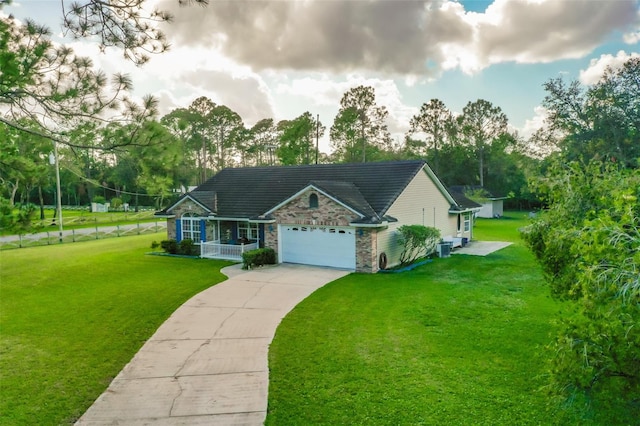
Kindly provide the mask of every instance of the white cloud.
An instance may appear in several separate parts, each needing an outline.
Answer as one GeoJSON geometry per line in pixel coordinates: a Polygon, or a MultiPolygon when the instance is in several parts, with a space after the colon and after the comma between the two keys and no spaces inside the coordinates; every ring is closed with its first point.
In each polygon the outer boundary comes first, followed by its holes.
{"type": "Polygon", "coordinates": [[[582,57],[590,52],[613,31],[625,29],[639,21],[636,11],[637,1],[595,2],[591,1],[519,0],[496,0],[482,14],[474,13],[466,13],[462,18],[469,26],[473,34],[473,41],[468,44],[443,45],[443,51],[447,52],[444,68],[451,68],[455,65],[468,74],[476,72],[492,64],[513,61],[519,63],[543,63],[561,59],[582,57]]]}
{"type": "Polygon", "coordinates": [[[240,0],[211,3],[207,8],[193,7],[178,9],[174,0],[159,0],[160,7],[174,11],[176,20],[166,31],[176,43],[219,50],[229,57],[256,70],[270,69],[333,72],[353,72],[367,70],[390,74],[416,74],[428,78],[446,69],[460,68],[467,73],[474,73],[492,64],[511,61],[522,63],[549,62],[558,59],[583,57],[613,33],[627,31],[638,26],[637,0],[598,1],[584,0],[565,1],[549,0],[495,0],[484,13],[466,12],[462,4],[451,0],[432,2],[377,0],[365,1],[350,1],[346,0],[262,1],[240,0]]]}
{"type": "Polygon", "coordinates": [[[623,41],[628,44],[637,44],[640,40],[640,31],[636,31],[638,32],[633,32],[627,33],[623,35],[623,41]]]}
{"type": "Polygon", "coordinates": [[[134,93],[139,97],[145,94],[151,94],[159,98],[159,111],[163,115],[178,107],[187,107],[197,97],[206,96],[216,103],[225,105],[238,113],[249,126],[263,118],[273,116],[273,102],[270,91],[259,74],[252,71],[245,65],[239,65],[219,52],[209,50],[201,46],[176,47],[160,55],[153,55],[144,67],[138,67],[122,58],[121,53],[115,49],[109,49],[104,53],[100,53],[96,45],[82,41],[69,44],[78,55],[90,57],[94,62],[95,67],[101,69],[108,75],[118,72],[130,75],[134,85],[134,93]]]}
{"type": "Polygon", "coordinates": [[[638,52],[627,53],[621,50],[614,56],[610,54],[602,54],[599,58],[591,60],[588,68],[580,71],[580,75],[579,79],[582,84],[587,85],[592,85],[597,83],[602,77],[606,69],[610,68],[614,70],[621,68],[626,61],[631,58],[640,56],[638,52]]]}
{"type": "Polygon", "coordinates": [[[337,112],[342,96],[350,89],[359,86],[370,86],[374,88],[376,96],[376,102],[378,106],[385,106],[389,112],[388,123],[389,130],[392,134],[399,133],[403,134],[407,131],[410,118],[417,112],[417,108],[405,105],[399,90],[394,80],[368,77],[358,74],[350,74],[344,78],[340,78],[326,74],[318,74],[318,77],[304,77],[280,82],[277,86],[275,94],[295,96],[301,98],[305,98],[306,102],[319,107],[330,107],[337,112]]]}
{"type": "Polygon", "coordinates": [[[532,118],[526,120],[524,125],[522,129],[518,129],[518,133],[525,139],[529,139],[536,131],[544,127],[545,127],[545,121],[548,116],[548,111],[545,107],[541,106],[534,107],[534,114],[532,118]]]}

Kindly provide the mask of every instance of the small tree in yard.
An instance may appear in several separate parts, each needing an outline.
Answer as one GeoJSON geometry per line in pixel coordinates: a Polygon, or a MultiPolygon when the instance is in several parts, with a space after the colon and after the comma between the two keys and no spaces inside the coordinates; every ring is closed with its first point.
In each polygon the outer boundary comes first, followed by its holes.
{"type": "Polygon", "coordinates": [[[399,244],[403,246],[403,250],[400,256],[400,264],[407,265],[412,263],[418,258],[427,256],[435,251],[437,242],[440,240],[440,231],[436,228],[419,225],[403,225],[398,230],[400,234],[399,239],[399,244]]]}
{"type": "Polygon", "coordinates": [[[3,198],[0,198],[0,229],[16,235],[23,235],[36,232],[43,226],[35,218],[37,207],[33,204],[29,203],[12,206],[9,201],[3,198]]]}

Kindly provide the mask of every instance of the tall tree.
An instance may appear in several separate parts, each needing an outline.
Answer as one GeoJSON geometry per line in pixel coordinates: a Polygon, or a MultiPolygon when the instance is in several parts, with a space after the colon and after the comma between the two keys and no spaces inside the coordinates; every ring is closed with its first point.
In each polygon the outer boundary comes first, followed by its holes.
{"type": "MultiPolygon", "coordinates": [[[[119,148],[113,160],[116,166],[111,175],[111,185],[123,187],[129,185],[129,190],[122,189],[123,193],[141,194],[143,191],[156,200],[156,207],[161,209],[165,198],[186,181],[180,173],[183,156],[181,141],[168,131],[166,127],[155,121],[147,121],[142,127],[138,128],[135,137],[135,143],[119,148]]],[[[115,140],[130,137],[131,126],[122,126],[112,125],[108,130],[108,137],[115,140]]]]}
{"type": "Polygon", "coordinates": [[[232,147],[232,152],[237,153],[233,156],[239,156],[239,162],[242,167],[246,167],[253,164],[253,158],[255,154],[254,144],[252,144],[253,140],[251,129],[245,128],[243,124],[232,130],[230,136],[232,147]]]}
{"type": "Polygon", "coordinates": [[[282,124],[282,133],[280,137],[280,144],[277,153],[280,162],[285,165],[304,164],[312,164],[316,162],[316,152],[315,145],[316,137],[322,137],[325,131],[325,127],[307,111],[295,119],[282,124]]]}
{"type": "MultiPolygon", "coordinates": [[[[8,197],[9,204],[13,206],[16,202],[16,198],[24,204],[28,201],[31,189],[38,187],[41,195],[43,185],[46,186],[51,173],[49,162],[49,155],[53,150],[53,145],[48,139],[32,134],[24,134],[4,124],[0,124],[0,182],[2,193],[8,197]]],[[[32,122],[22,120],[20,125],[25,127],[34,126],[32,122]]],[[[41,206],[42,211],[42,197],[40,196],[41,206]]]]}
{"type": "Polygon", "coordinates": [[[478,163],[478,173],[480,186],[484,186],[485,167],[484,163],[485,159],[485,150],[494,140],[507,131],[508,120],[506,116],[500,108],[483,99],[480,99],[474,102],[469,102],[463,109],[462,115],[458,117],[458,122],[463,135],[466,139],[467,143],[474,147],[476,156],[478,163]]]}
{"type": "MultiPolygon", "coordinates": [[[[151,2],[144,0],[114,0],[110,1],[96,0],[83,0],[74,2],[67,6],[63,1],[63,25],[65,30],[71,33],[74,37],[93,38],[98,40],[102,49],[113,46],[122,49],[124,57],[139,65],[148,61],[150,53],[162,53],[169,48],[165,35],[159,28],[157,24],[163,22],[170,22],[173,18],[168,12],[148,7],[151,2]]],[[[192,3],[203,5],[208,4],[208,0],[177,0],[179,4],[184,5],[192,3]]]]}
{"type": "Polygon", "coordinates": [[[409,135],[423,134],[425,138],[424,144],[414,144],[415,153],[419,155],[426,155],[428,150],[432,155],[432,165],[435,172],[439,173],[440,168],[439,153],[442,146],[450,140],[453,131],[455,127],[455,123],[453,115],[441,100],[437,99],[433,99],[429,102],[422,105],[419,113],[412,117],[410,123],[410,127],[409,135]],[[420,148],[424,148],[426,152],[421,152],[420,148]]]}
{"type": "Polygon", "coordinates": [[[525,171],[530,159],[521,153],[521,148],[524,144],[519,140],[517,136],[508,133],[504,133],[495,139],[491,145],[486,148],[485,155],[485,186],[489,189],[496,195],[506,196],[510,195],[515,198],[520,198],[523,193],[527,191],[527,183],[525,171]]]}
{"type": "Polygon", "coordinates": [[[254,158],[256,166],[265,165],[273,165],[275,161],[275,152],[277,148],[278,140],[278,131],[273,119],[271,118],[266,118],[257,122],[251,129],[252,144],[249,149],[250,153],[254,158]]]}
{"type": "Polygon", "coordinates": [[[118,73],[110,79],[103,73],[95,70],[90,59],[77,56],[70,47],[54,45],[50,39],[51,32],[45,27],[28,20],[23,26],[11,18],[0,17],[0,104],[5,112],[0,118],[0,122],[24,132],[46,137],[68,145],[72,144],[66,136],[66,132],[88,121],[106,122],[105,113],[112,119],[141,122],[156,113],[156,100],[147,96],[141,105],[137,105],[125,96],[132,87],[129,77],[118,73]],[[23,117],[38,125],[25,127],[19,124],[23,117]]]}
{"type": "Polygon", "coordinates": [[[207,116],[207,121],[212,124],[213,138],[215,142],[215,158],[211,158],[217,172],[226,167],[233,165],[233,157],[235,150],[235,145],[234,136],[240,136],[244,134],[241,130],[245,128],[241,116],[228,107],[223,105],[216,105],[213,109],[207,116]]]}
{"type": "Polygon", "coordinates": [[[543,104],[549,111],[548,125],[551,131],[560,132],[559,147],[567,160],[614,159],[628,167],[638,167],[637,159],[640,158],[640,58],[636,57],[628,59],[621,68],[615,70],[608,68],[601,79],[591,87],[584,88],[577,80],[567,84],[561,78],[551,79],[543,86],[547,92],[543,104]]]}
{"type": "Polygon", "coordinates": [[[199,97],[192,102],[188,108],[189,114],[185,117],[190,121],[191,138],[194,148],[198,153],[197,157],[200,171],[199,176],[198,183],[202,183],[207,180],[208,175],[207,170],[213,169],[213,165],[209,161],[212,155],[210,154],[214,148],[214,130],[212,120],[212,113],[217,106],[214,102],[205,97],[199,97]]]}
{"type": "Polygon", "coordinates": [[[163,116],[160,122],[164,126],[181,142],[181,146],[183,159],[181,169],[181,174],[187,178],[184,186],[194,185],[201,182],[198,179],[200,168],[200,157],[202,142],[197,133],[197,126],[199,118],[194,112],[187,108],[178,108],[163,116]]]}
{"type": "Polygon", "coordinates": [[[347,91],[343,96],[340,103],[340,108],[335,118],[330,133],[331,144],[337,155],[344,161],[352,162],[357,161],[356,156],[360,156],[362,162],[366,162],[369,147],[380,150],[388,150],[391,146],[391,138],[386,123],[388,112],[385,106],[377,106],[375,98],[375,88],[367,86],[358,86],[347,91]]]}

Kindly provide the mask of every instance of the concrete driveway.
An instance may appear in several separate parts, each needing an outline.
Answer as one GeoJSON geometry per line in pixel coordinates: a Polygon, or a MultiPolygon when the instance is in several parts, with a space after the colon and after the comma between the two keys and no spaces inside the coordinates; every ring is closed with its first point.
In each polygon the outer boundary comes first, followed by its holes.
{"type": "Polygon", "coordinates": [[[283,264],[243,272],[238,264],[222,270],[230,279],[198,294],[181,306],[153,335],[76,424],[86,425],[262,425],[266,417],[268,388],[268,348],[283,317],[302,300],[327,283],[346,275],[348,271],[298,265],[283,264]]]}

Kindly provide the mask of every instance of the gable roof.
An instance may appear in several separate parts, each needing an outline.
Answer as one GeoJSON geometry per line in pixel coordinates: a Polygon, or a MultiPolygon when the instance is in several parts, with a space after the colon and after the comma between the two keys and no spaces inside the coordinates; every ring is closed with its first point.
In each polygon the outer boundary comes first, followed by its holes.
{"type": "Polygon", "coordinates": [[[459,190],[458,187],[449,187],[449,192],[455,200],[457,205],[452,210],[464,211],[475,210],[479,210],[482,206],[478,203],[468,198],[464,193],[464,192],[459,190]]]}
{"type": "MultiPolygon", "coordinates": [[[[224,169],[191,192],[194,198],[206,205],[212,212],[220,217],[256,219],[266,214],[294,195],[311,185],[363,215],[362,221],[376,222],[383,218],[387,211],[411,181],[420,171],[425,170],[450,203],[455,206],[456,201],[432,172],[424,160],[407,160],[390,162],[331,164],[234,168],[224,169]]],[[[171,205],[165,212],[171,210],[171,205]]]]}
{"type": "Polygon", "coordinates": [[[368,202],[355,184],[349,182],[339,181],[312,181],[311,184],[323,192],[351,207],[365,217],[370,217],[376,215],[375,211],[368,202]]]}

